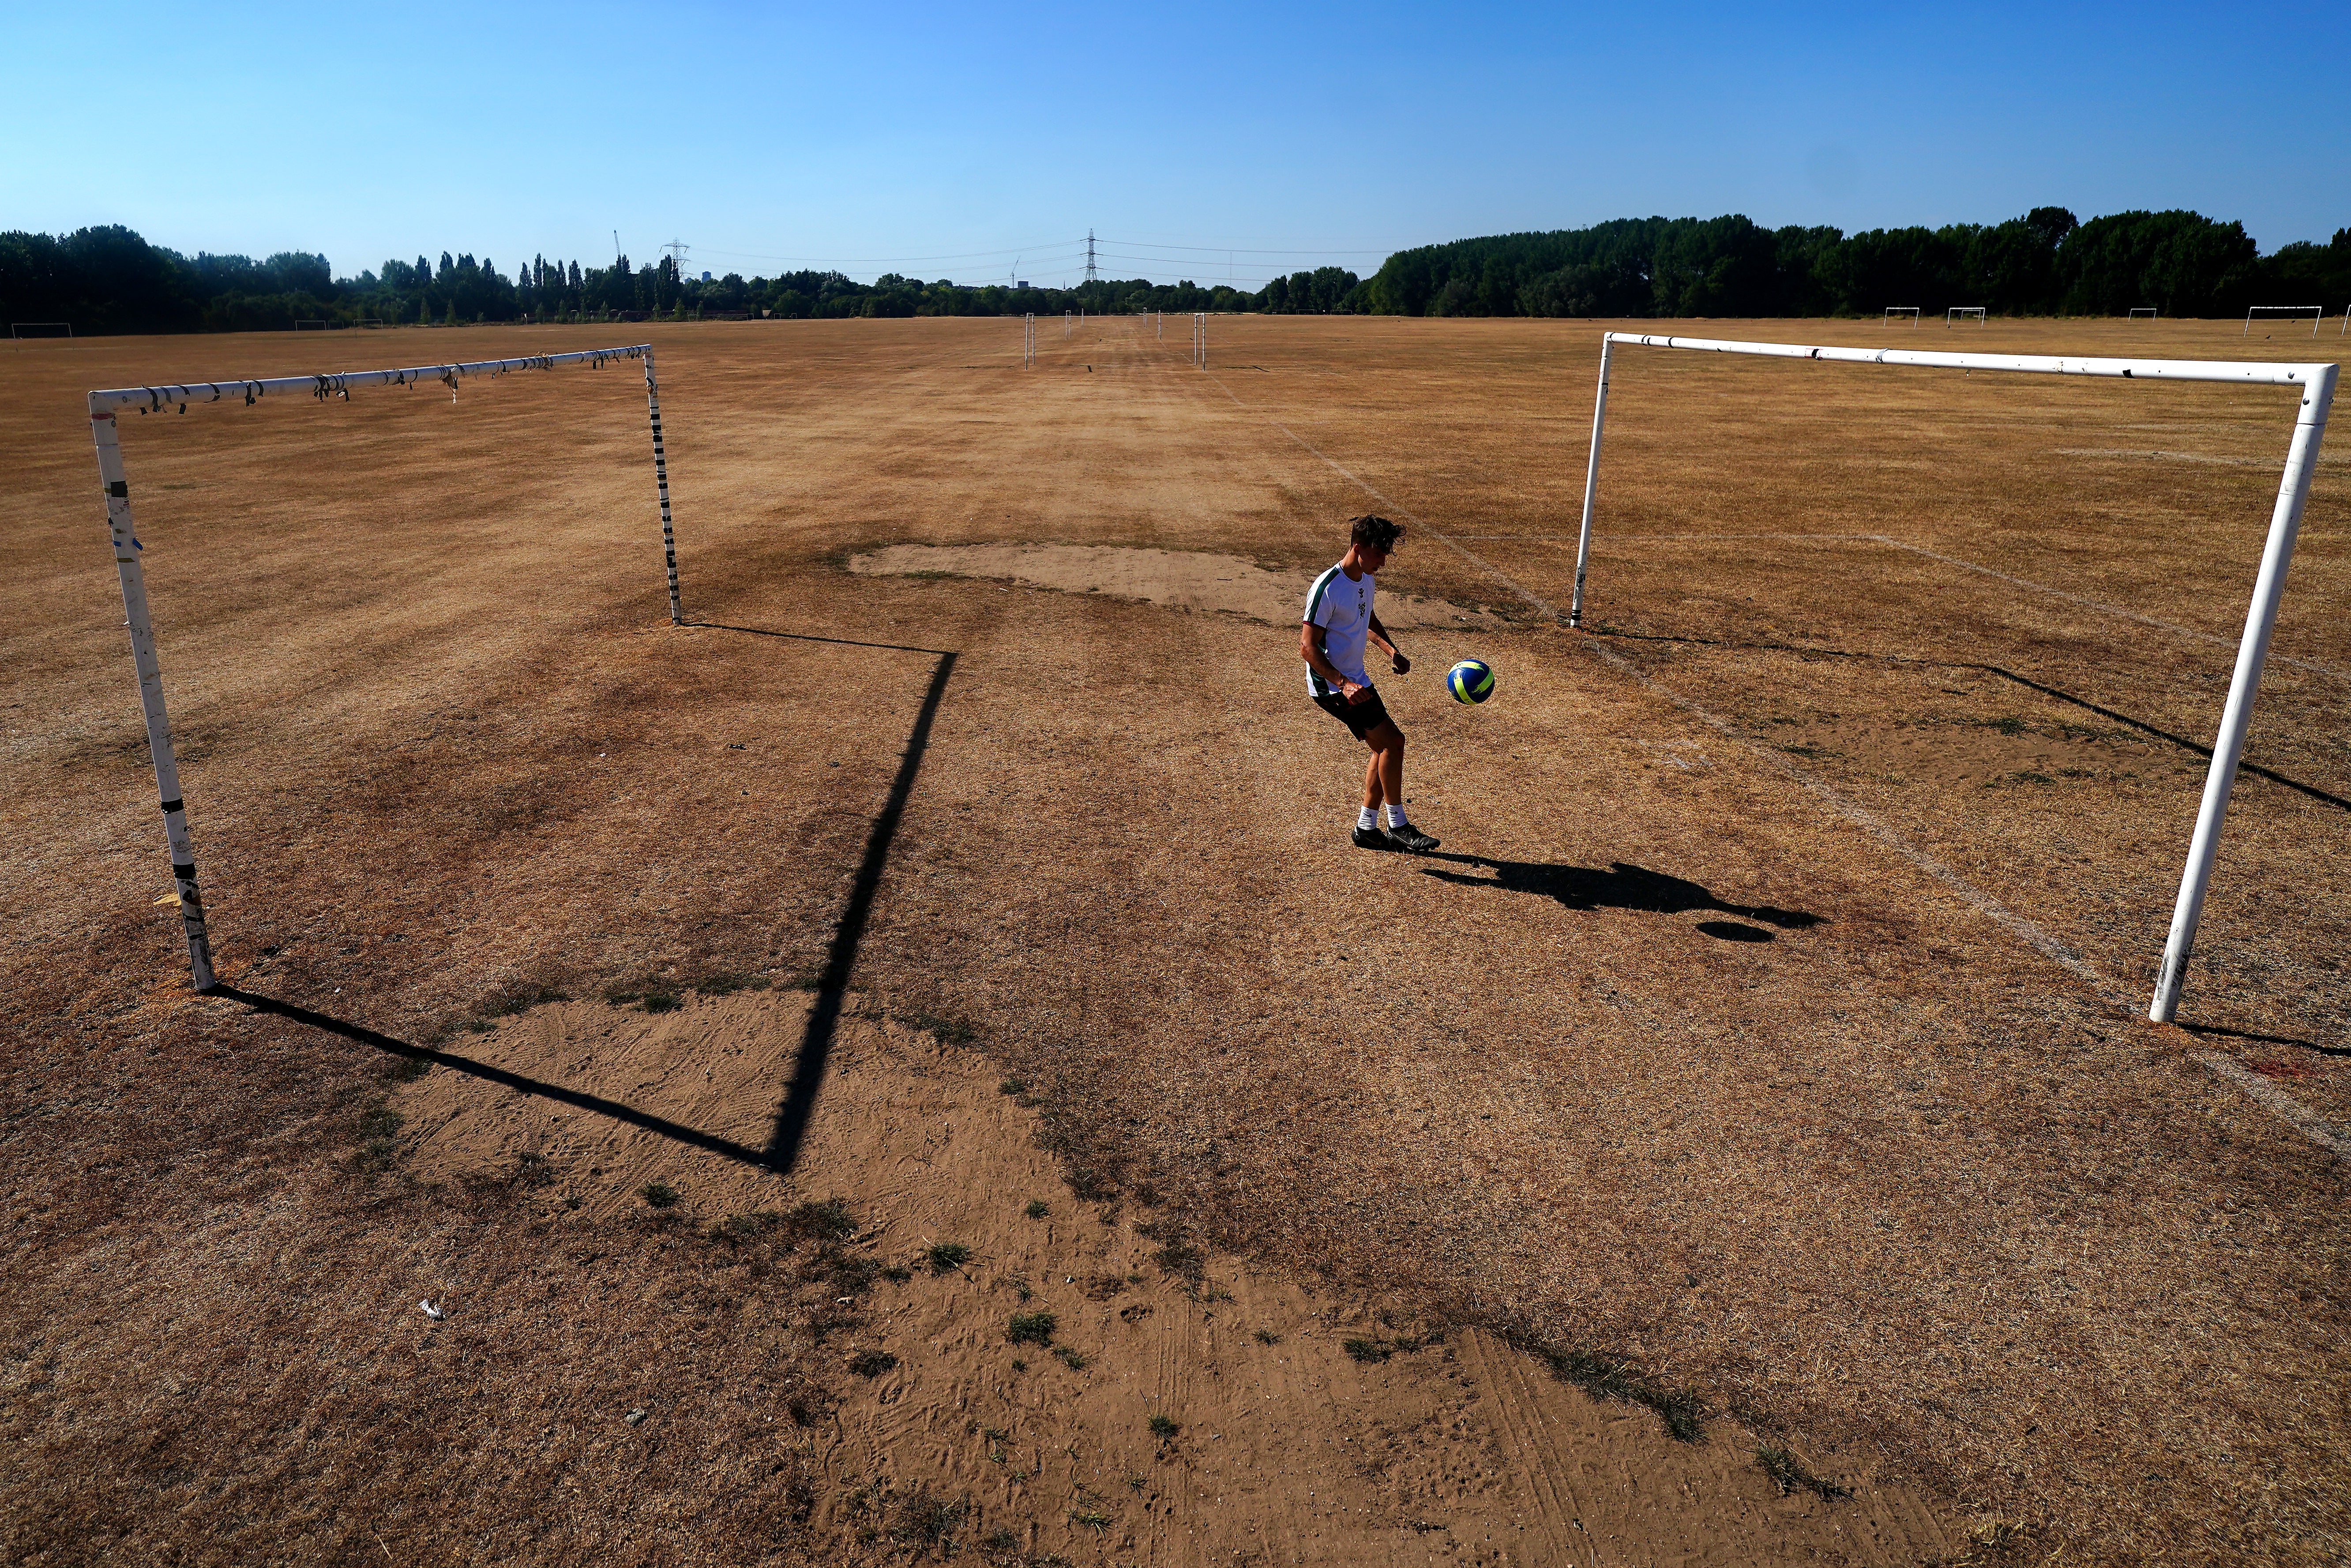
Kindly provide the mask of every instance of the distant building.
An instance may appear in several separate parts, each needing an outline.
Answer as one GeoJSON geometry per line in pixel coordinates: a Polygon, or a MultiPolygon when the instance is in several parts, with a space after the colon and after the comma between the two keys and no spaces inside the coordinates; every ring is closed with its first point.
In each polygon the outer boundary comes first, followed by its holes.
{"type": "Polygon", "coordinates": [[[705,269],[701,274],[701,281],[707,283],[713,281],[713,275],[710,270],[705,269]]]}

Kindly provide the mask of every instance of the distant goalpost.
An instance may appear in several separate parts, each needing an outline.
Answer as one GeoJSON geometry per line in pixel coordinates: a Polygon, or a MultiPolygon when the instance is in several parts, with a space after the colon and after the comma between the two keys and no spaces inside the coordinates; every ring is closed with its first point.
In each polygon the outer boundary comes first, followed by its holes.
{"type": "Polygon", "coordinates": [[[60,329],[63,336],[69,339],[74,336],[70,322],[11,322],[11,339],[57,336],[60,329]]]}
{"type": "Polygon", "coordinates": [[[2249,308],[2241,337],[2249,336],[2251,327],[2257,318],[2298,319],[2306,313],[2313,320],[2313,339],[2316,338],[2325,313],[2323,305],[2307,306],[2255,306],[2249,308]]]}
{"type": "Polygon", "coordinates": [[[1946,319],[1947,329],[1960,321],[1971,320],[1980,326],[1987,325],[1987,312],[1984,307],[1960,307],[1954,306],[1947,308],[1946,319]]]}
{"type": "Polygon", "coordinates": [[[2338,365],[2150,359],[2065,358],[1829,347],[1609,332],[1604,338],[1569,625],[1581,626],[1611,366],[1617,344],[1832,362],[2294,387],[2300,394],[2299,408],[2201,800],[2148,1016],[2153,1022],[2172,1022],[2209,885],[2225,817],[2336,383],[2338,365]]]}
{"type": "Polygon", "coordinates": [[[1907,318],[1911,325],[1917,326],[1920,317],[1920,308],[1914,306],[1908,307],[1888,306],[1884,310],[1882,324],[1891,323],[1898,318],[1907,318]]]}
{"type": "Polygon", "coordinates": [[[270,395],[307,394],[315,401],[349,397],[354,388],[446,384],[454,399],[463,378],[580,364],[595,368],[632,359],[643,363],[672,623],[683,625],[664,439],[652,344],[637,345],[521,358],[369,371],[91,391],[87,398],[139,688],[195,990],[208,993],[217,986],[163,695],[146,591],[117,427],[119,412],[135,407],[142,415],[172,408],[183,415],[189,403],[216,403],[240,396],[247,407],[270,395]]]}
{"type": "Polygon", "coordinates": [[[2158,319],[2158,311],[2156,307],[2131,308],[2128,312],[2128,318],[2133,320],[2143,319],[2152,320],[2158,319]]]}

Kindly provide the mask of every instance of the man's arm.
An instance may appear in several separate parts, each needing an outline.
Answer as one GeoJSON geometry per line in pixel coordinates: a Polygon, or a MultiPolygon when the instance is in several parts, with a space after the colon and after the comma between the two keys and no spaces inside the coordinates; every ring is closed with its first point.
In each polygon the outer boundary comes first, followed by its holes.
{"type": "Polygon", "coordinates": [[[1375,612],[1368,619],[1368,630],[1371,639],[1390,655],[1395,673],[1402,675],[1410,672],[1410,661],[1396,648],[1375,612]]]}
{"type": "Polygon", "coordinates": [[[1323,643],[1328,630],[1311,622],[1301,622],[1301,656],[1329,686],[1351,703],[1362,700],[1369,688],[1347,679],[1328,658],[1323,643]]]}

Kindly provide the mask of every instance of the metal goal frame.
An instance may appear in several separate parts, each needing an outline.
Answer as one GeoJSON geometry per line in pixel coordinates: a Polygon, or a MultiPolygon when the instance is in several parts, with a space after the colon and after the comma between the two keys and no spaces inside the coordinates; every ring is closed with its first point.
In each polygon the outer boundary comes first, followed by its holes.
{"type": "Polygon", "coordinates": [[[577,364],[598,368],[630,359],[643,361],[672,624],[683,625],[674,532],[653,347],[650,343],[549,355],[366,371],[91,391],[87,401],[172,868],[196,992],[211,992],[218,987],[163,694],[147,594],[117,426],[119,413],[134,407],[143,414],[237,399],[249,407],[270,395],[306,395],[321,402],[366,387],[445,384],[454,399],[463,379],[577,364]]]}
{"type": "Polygon", "coordinates": [[[1585,592],[1611,366],[1617,345],[1684,350],[1815,361],[2251,385],[2293,386],[2299,392],[2299,406],[2171,922],[2147,1017],[2155,1022],[2172,1022],[2207,893],[2225,818],[2340,371],[2335,363],[2314,363],[2056,357],[1886,350],[1697,339],[1611,331],[1604,337],[1569,624],[1580,628],[1585,592]]]}

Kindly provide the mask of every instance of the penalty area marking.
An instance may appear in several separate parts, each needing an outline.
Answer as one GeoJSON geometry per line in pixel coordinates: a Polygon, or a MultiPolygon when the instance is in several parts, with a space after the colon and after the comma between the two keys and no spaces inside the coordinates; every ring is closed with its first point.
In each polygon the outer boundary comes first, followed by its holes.
{"type": "MultiPolygon", "coordinates": [[[[1726,719],[1656,681],[1628,660],[1586,638],[1580,644],[1601,662],[1739,745],[1810,792],[1865,833],[1889,848],[2044,957],[2081,981],[2101,999],[2127,1016],[2144,1018],[2145,1013],[2118,985],[2042,929],[1907,841],[1880,817],[1844,796],[1825,780],[1735,730],[1726,719]]],[[[1396,503],[1278,420],[1249,407],[1218,378],[1211,377],[1238,410],[1258,415],[1384,507],[1426,531],[1531,607],[1552,617],[1555,626],[1564,627],[1564,618],[1557,608],[1450,537],[1396,503]]],[[[2223,1052],[2203,1052],[2192,1058],[2216,1075],[2236,1085],[2257,1104],[2346,1160],[2351,1160],[2351,1138],[2223,1052]]],[[[1899,545],[1882,536],[1857,536],[1899,545]]]]}

